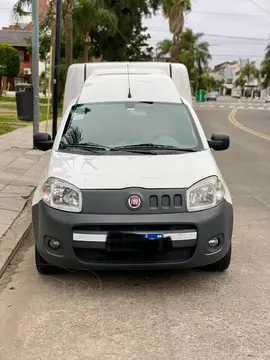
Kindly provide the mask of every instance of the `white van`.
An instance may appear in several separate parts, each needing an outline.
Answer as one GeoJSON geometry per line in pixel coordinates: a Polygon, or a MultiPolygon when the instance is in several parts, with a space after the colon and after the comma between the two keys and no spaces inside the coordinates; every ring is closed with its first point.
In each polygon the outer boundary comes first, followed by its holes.
{"type": "Polygon", "coordinates": [[[232,90],[232,97],[237,98],[241,98],[241,89],[239,88],[235,88],[233,89],[232,90]]]}
{"type": "Polygon", "coordinates": [[[32,207],[32,218],[35,240],[36,268],[42,274],[57,272],[60,268],[77,269],[147,269],[199,267],[209,265],[215,270],[224,271],[229,267],[231,256],[231,243],[233,227],[233,210],[231,196],[210,149],[224,150],[229,147],[229,135],[215,134],[207,141],[200,123],[189,101],[179,96],[179,91],[171,77],[163,72],[145,73],[126,73],[90,76],[86,81],[80,94],[68,105],[54,143],[49,134],[39,134],[34,137],[35,146],[44,151],[52,149],[49,161],[35,192],[32,207]]]}

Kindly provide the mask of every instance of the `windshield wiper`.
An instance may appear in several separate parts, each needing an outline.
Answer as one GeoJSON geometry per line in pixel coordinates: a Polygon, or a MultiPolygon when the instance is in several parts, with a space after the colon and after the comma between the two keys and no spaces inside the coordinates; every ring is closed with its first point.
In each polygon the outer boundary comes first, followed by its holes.
{"type": "Polygon", "coordinates": [[[110,147],[90,142],[84,142],[86,143],[70,144],[61,144],[61,149],[74,148],[78,148],[98,153],[100,151],[123,151],[131,153],[146,154],[156,155],[156,153],[149,150],[139,150],[125,149],[122,147],[110,147]]]}
{"type": "Polygon", "coordinates": [[[143,143],[139,144],[132,144],[119,147],[112,148],[111,151],[119,150],[123,149],[143,149],[148,148],[160,150],[168,150],[186,152],[197,152],[198,150],[191,148],[181,148],[174,146],[168,145],[164,145],[149,143],[143,143]]]}
{"type": "Polygon", "coordinates": [[[60,145],[61,150],[62,149],[75,148],[79,148],[91,151],[107,151],[111,148],[98,144],[89,142],[84,142],[86,143],[64,144],[64,143],[60,145]]]}

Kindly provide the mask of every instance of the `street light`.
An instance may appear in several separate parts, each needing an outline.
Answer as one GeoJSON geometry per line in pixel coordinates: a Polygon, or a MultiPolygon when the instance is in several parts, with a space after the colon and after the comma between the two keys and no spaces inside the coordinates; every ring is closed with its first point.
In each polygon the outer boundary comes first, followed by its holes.
{"type": "Polygon", "coordinates": [[[60,70],[60,58],[61,36],[61,20],[62,4],[62,0],[57,0],[56,15],[56,26],[55,49],[54,69],[53,92],[53,112],[52,135],[52,139],[54,140],[56,136],[57,130],[58,107],[59,93],[60,70]]]}

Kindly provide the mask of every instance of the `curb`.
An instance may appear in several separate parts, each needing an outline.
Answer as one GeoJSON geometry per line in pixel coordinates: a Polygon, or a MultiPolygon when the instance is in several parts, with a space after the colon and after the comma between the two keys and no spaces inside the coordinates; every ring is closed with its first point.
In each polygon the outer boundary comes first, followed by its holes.
{"type": "Polygon", "coordinates": [[[32,206],[31,206],[33,194],[33,192],[28,199],[24,208],[0,240],[0,247],[1,251],[0,256],[0,280],[8,266],[16,254],[26,236],[27,236],[31,228],[32,223],[31,214],[31,210],[32,206]]]}

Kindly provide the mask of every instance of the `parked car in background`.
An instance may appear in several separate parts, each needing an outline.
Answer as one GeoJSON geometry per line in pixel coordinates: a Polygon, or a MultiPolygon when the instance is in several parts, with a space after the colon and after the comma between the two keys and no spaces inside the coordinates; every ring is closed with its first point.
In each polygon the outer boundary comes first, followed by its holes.
{"type": "Polygon", "coordinates": [[[237,89],[232,92],[232,97],[237,98],[241,98],[241,90],[237,89]]]}
{"type": "Polygon", "coordinates": [[[265,95],[265,101],[266,103],[270,102],[270,93],[269,93],[265,95]]]}
{"type": "Polygon", "coordinates": [[[209,101],[216,101],[218,96],[218,93],[216,92],[211,92],[207,94],[206,100],[209,101]]]}

